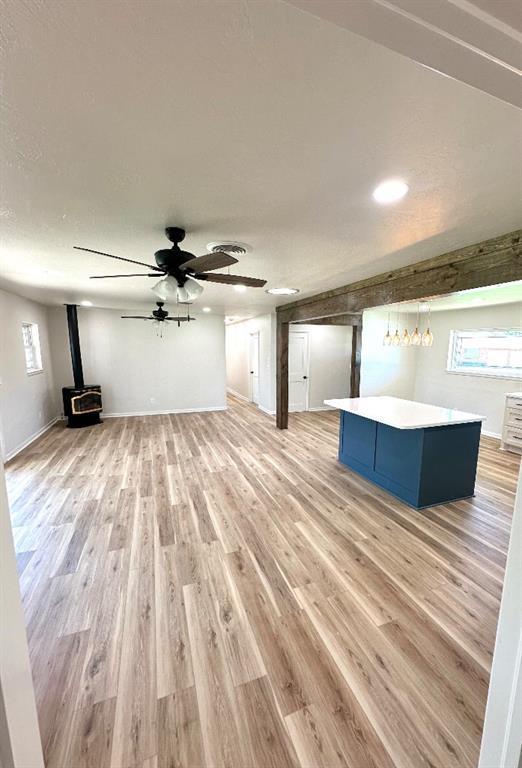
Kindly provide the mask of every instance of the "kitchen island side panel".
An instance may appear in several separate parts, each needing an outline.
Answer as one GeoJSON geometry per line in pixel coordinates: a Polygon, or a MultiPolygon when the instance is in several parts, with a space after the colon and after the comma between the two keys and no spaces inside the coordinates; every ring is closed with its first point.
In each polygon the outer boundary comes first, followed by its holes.
{"type": "Polygon", "coordinates": [[[419,507],[428,506],[473,496],[474,492],[481,428],[481,422],[429,428],[425,431],[422,467],[419,498],[419,507]]]}

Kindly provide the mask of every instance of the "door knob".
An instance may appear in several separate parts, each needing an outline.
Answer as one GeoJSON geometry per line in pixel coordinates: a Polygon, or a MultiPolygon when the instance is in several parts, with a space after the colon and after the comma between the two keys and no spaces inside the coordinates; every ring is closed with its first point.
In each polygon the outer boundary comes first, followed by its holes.
{"type": "Polygon", "coordinates": [[[303,376],[303,379],[307,380],[305,379],[309,378],[307,376],[303,376]]]}
{"type": "Polygon", "coordinates": [[[250,371],[250,374],[254,374],[254,371],[250,371]]]}

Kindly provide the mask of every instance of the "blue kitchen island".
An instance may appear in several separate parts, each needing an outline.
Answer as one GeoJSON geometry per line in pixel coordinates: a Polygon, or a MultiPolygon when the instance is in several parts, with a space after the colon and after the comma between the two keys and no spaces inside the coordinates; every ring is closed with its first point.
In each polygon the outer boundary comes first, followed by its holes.
{"type": "Polygon", "coordinates": [[[327,400],[325,404],[340,410],[339,461],[415,508],[422,508],[473,496],[474,490],[481,426],[484,416],[387,396],[327,400]]]}

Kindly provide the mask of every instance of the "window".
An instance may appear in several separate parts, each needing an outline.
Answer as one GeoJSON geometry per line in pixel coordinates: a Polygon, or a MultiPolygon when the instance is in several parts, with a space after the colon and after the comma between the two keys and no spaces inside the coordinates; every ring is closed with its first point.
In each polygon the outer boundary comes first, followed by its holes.
{"type": "Polygon", "coordinates": [[[43,370],[42,364],[38,325],[34,323],[22,323],[22,333],[25,356],[26,370],[28,374],[32,374],[37,373],[43,370]]]}
{"type": "Polygon", "coordinates": [[[447,369],[449,372],[493,376],[507,378],[522,378],[522,329],[511,328],[509,329],[488,329],[461,331],[451,331],[447,369]]]}

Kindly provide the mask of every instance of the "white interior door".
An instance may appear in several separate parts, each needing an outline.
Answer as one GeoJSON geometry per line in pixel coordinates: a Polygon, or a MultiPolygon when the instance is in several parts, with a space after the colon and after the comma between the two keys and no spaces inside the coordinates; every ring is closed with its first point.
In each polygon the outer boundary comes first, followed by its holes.
{"type": "Polygon", "coordinates": [[[259,404],[259,332],[250,333],[249,352],[249,377],[250,401],[255,404],[259,404]]]}
{"type": "Polygon", "coordinates": [[[308,407],[309,363],[309,337],[307,332],[289,332],[289,411],[306,411],[308,407]]]}

